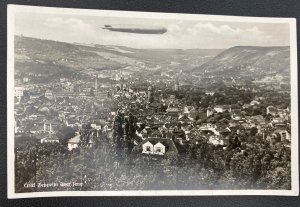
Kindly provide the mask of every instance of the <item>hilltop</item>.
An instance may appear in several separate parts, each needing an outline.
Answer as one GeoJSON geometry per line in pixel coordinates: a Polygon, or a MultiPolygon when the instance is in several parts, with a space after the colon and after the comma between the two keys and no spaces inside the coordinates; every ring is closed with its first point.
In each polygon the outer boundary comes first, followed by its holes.
{"type": "Polygon", "coordinates": [[[203,64],[195,70],[214,72],[219,71],[217,72],[225,71],[229,69],[235,69],[241,72],[250,71],[254,73],[262,73],[260,72],[269,73],[274,73],[285,74],[289,73],[290,69],[290,48],[286,46],[287,47],[267,47],[245,46],[237,46],[228,49],[222,52],[212,59],[207,62],[203,64]]]}

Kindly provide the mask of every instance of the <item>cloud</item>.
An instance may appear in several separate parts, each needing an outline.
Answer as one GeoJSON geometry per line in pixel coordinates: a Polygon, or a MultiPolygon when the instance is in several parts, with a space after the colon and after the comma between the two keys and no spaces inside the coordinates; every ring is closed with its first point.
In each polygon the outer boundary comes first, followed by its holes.
{"type": "Polygon", "coordinates": [[[79,19],[75,18],[71,18],[65,19],[58,17],[55,17],[51,18],[47,18],[45,22],[44,23],[45,26],[54,29],[59,29],[66,32],[75,32],[78,34],[86,34],[84,35],[91,34],[95,34],[95,32],[94,28],[90,25],[79,19]]]}
{"type": "Polygon", "coordinates": [[[86,40],[93,42],[97,40],[97,31],[89,24],[80,19],[74,18],[69,18],[53,17],[51,18],[47,18],[44,22],[44,26],[46,26],[51,32],[52,33],[56,33],[52,35],[55,35],[59,40],[63,41],[82,42],[86,42],[86,40]]]}
{"type": "Polygon", "coordinates": [[[243,27],[234,27],[227,24],[223,24],[219,25],[209,22],[200,22],[188,26],[183,24],[179,25],[173,24],[169,25],[167,34],[169,39],[170,39],[169,43],[172,47],[187,48],[226,48],[238,45],[262,45],[271,40],[272,36],[265,33],[255,26],[243,27]]]}
{"type": "Polygon", "coordinates": [[[256,26],[243,29],[239,28],[234,28],[228,25],[224,24],[217,26],[214,24],[210,22],[204,23],[200,22],[191,27],[187,29],[189,34],[194,35],[198,35],[209,34],[214,36],[218,35],[220,38],[225,37],[233,37],[231,38],[238,37],[248,37],[253,36],[266,37],[266,34],[258,29],[256,26]]]}
{"type": "Polygon", "coordinates": [[[53,18],[47,18],[44,24],[48,27],[55,28],[67,28],[75,30],[83,31],[86,30],[90,30],[92,27],[88,24],[84,23],[82,20],[74,18],[64,19],[59,17],[55,17],[53,18]]]}

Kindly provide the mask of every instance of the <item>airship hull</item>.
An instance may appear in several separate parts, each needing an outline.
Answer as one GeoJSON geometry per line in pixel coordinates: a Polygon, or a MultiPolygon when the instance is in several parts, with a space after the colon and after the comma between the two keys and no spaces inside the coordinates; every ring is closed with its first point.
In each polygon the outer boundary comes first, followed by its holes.
{"type": "Polygon", "coordinates": [[[102,28],[104,29],[115,32],[124,32],[129,33],[146,34],[163,34],[167,32],[167,30],[166,28],[152,27],[147,27],[141,26],[137,27],[127,26],[120,26],[116,27],[109,25],[104,25],[106,26],[102,28]]]}

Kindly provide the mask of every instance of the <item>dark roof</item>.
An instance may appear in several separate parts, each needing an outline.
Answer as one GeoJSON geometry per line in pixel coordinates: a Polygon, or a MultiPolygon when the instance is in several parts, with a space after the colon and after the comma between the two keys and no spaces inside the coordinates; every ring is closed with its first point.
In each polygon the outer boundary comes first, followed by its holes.
{"type": "Polygon", "coordinates": [[[144,140],[142,138],[136,135],[135,134],[135,139],[134,139],[137,144],[139,144],[144,140]]]}
{"type": "MultiPolygon", "coordinates": [[[[157,141],[153,140],[148,140],[152,145],[156,145],[154,144],[159,143],[157,141]]],[[[146,143],[146,142],[145,141],[145,143],[146,143]]]]}
{"type": "Polygon", "coordinates": [[[186,150],[186,148],[178,143],[179,142],[174,142],[175,146],[176,146],[177,150],[179,153],[187,151],[186,150]]]}

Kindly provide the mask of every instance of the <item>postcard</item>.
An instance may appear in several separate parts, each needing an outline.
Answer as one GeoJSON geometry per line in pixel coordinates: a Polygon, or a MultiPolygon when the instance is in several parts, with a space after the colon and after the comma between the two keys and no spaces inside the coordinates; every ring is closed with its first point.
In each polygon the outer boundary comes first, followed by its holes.
{"type": "Polygon", "coordinates": [[[296,20],[291,18],[277,18],[141,12],[8,5],[8,23],[7,110],[8,198],[72,196],[186,196],[211,195],[274,195],[295,196],[299,193],[298,168],[298,105],[296,20]]]}

